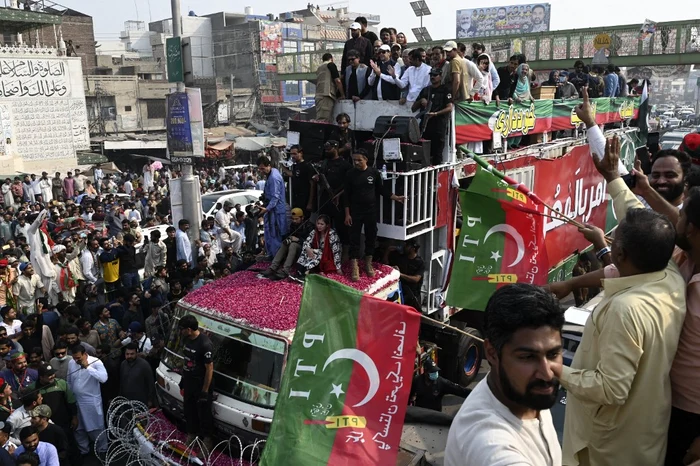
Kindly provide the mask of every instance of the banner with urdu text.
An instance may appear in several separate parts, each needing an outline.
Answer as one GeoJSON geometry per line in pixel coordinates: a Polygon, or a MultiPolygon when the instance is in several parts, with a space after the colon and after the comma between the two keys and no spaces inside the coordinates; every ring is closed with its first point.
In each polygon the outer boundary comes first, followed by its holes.
{"type": "MultiPolygon", "coordinates": [[[[503,101],[498,104],[494,101],[486,105],[481,101],[458,103],[455,108],[456,139],[458,144],[488,140],[492,139],[493,133],[499,133],[502,138],[507,138],[561,130],[570,130],[582,124],[573,111],[582,101],[578,98],[573,100],[538,100],[509,104],[503,101]]],[[[596,115],[596,122],[601,125],[638,117],[640,97],[622,97],[620,98],[603,98],[591,99],[596,115]]]]}

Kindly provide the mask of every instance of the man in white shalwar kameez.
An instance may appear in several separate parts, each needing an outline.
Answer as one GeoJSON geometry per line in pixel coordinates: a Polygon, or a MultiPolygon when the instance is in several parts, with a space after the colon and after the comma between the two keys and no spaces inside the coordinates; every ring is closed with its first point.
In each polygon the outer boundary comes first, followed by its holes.
{"type": "MultiPolygon", "coordinates": [[[[46,291],[51,290],[57,275],[53,264],[51,260],[51,252],[47,235],[41,231],[40,227],[48,215],[48,210],[44,209],[37,217],[27,229],[27,242],[30,248],[31,254],[31,262],[35,272],[40,278],[46,291]]],[[[57,304],[53,301],[52,304],[57,304]]]]}
{"type": "Polygon", "coordinates": [[[103,409],[100,384],[107,381],[108,375],[102,361],[95,357],[88,356],[84,346],[77,345],[72,348],[72,359],[69,363],[68,367],[67,384],[74,394],[77,406],[79,423],[75,433],[75,437],[79,447],[80,453],[84,455],[90,453],[90,442],[96,442],[96,453],[105,453],[107,449],[107,436],[102,434],[105,429],[103,409]]]}

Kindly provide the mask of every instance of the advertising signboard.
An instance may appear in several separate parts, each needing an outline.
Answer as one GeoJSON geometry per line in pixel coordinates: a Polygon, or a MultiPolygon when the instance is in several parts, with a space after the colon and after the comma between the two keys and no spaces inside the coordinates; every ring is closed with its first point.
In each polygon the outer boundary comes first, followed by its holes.
{"type": "Polygon", "coordinates": [[[512,35],[520,33],[545,32],[549,30],[550,25],[551,5],[547,3],[532,4],[456,10],[456,35],[458,39],[512,35]]]}

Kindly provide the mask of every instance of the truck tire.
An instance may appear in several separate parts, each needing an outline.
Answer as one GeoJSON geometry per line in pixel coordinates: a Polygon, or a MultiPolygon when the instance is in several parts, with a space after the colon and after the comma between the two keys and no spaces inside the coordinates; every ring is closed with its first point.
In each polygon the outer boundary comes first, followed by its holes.
{"type": "MultiPolygon", "coordinates": [[[[459,373],[459,378],[454,381],[465,387],[471,384],[478,376],[484,354],[483,344],[478,340],[466,335],[460,334],[458,356],[456,359],[456,366],[453,373],[459,373]]],[[[464,331],[477,337],[482,338],[481,332],[471,327],[465,327],[464,331]]]]}

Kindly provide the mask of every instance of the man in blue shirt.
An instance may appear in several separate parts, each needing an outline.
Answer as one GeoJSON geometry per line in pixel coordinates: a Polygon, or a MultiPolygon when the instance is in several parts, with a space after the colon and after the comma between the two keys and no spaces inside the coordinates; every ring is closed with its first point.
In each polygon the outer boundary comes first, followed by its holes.
{"type": "Polygon", "coordinates": [[[19,457],[24,452],[34,453],[39,457],[41,466],[60,466],[56,447],[48,443],[40,442],[36,428],[30,426],[26,426],[20,432],[20,440],[22,445],[15,450],[14,455],[15,457],[19,457]]]}
{"type": "Polygon", "coordinates": [[[604,97],[616,97],[619,93],[619,80],[618,76],[615,72],[615,67],[611,64],[607,66],[604,77],[604,82],[605,86],[604,97]]]}
{"type": "Polygon", "coordinates": [[[276,255],[282,244],[282,240],[288,231],[289,221],[285,196],[285,192],[284,181],[279,171],[271,166],[271,162],[269,158],[265,156],[260,156],[257,161],[258,169],[262,175],[267,176],[266,182],[263,195],[266,203],[265,207],[261,208],[261,213],[264,214],[264,234],[267,254],[272,257],[276,255]]]}

